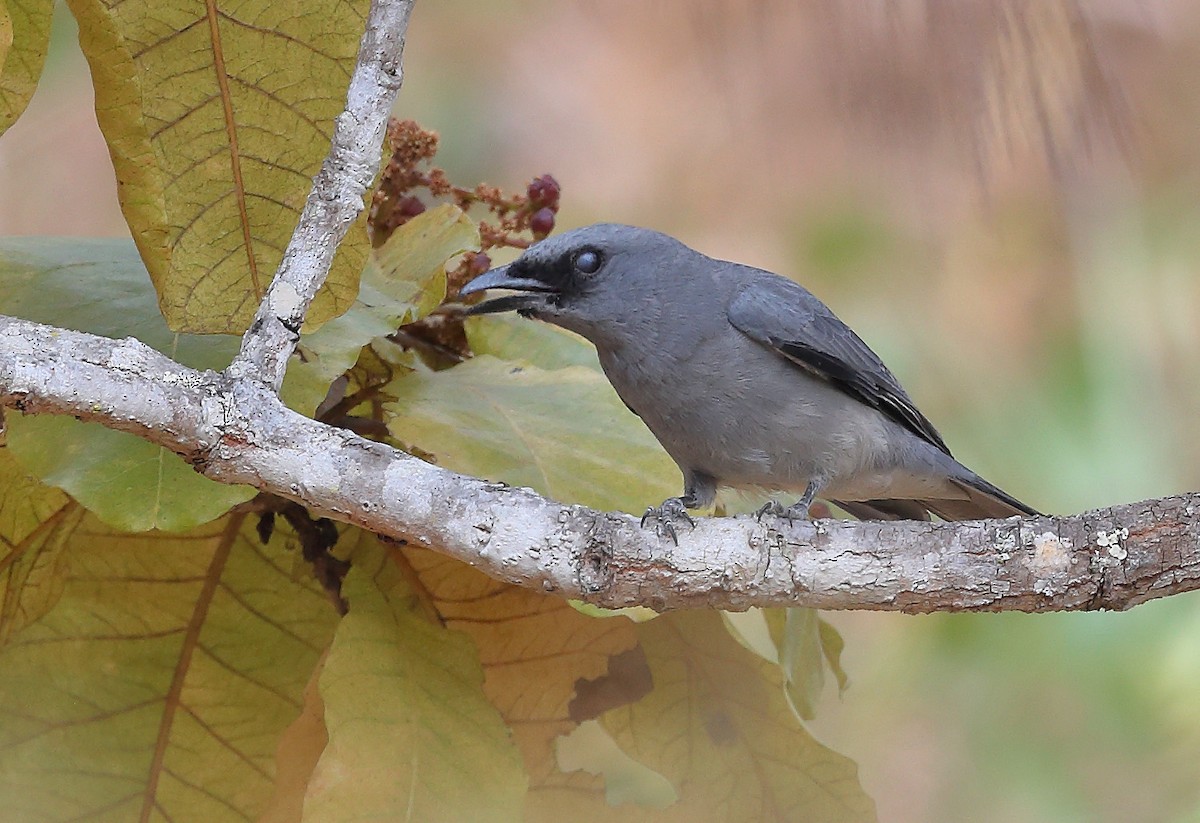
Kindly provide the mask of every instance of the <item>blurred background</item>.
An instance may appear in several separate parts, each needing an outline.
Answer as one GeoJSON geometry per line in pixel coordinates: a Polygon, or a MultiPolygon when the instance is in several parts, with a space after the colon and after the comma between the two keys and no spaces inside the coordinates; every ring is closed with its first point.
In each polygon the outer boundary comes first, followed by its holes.
{"type": "MultiPolygon", "coordinates": [[[[560,229],[605,219],[668,231],[708,254],[773,269],[806,283],[882,355],[963,461],[1021,499],[1049,513],[1071,513],[1200,487],[1200,365],[1200,195],[1200,6],[1190,0],[808,0],[513,1],[446,0],[416,4],[398,112],[442,133],[441,161],[458,183],[487,181],[519,191],[536,174],[552,172],[564,187],[560,229]]],[[[1200,821],[1200,594],[1146,604],[1128,613],[1084,616],[830,614],[844,636],[851,687],[841,699],[829,694],[813,728],[829,746],[856,759],[884,822],[1200,821]]],[[[60,12],[44,81],[27,112],[0,143],[0,234],[126,235],[105,146],[95,125],[89,82],[69,15],[60,12]]]]}

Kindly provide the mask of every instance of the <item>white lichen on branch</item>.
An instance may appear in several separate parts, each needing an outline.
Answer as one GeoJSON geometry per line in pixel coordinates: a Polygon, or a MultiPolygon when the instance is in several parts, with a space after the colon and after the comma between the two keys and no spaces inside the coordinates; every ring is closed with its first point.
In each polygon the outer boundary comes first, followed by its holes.
{"type": "Polygon", "coordinates": [[[640,527],[633,516],[559,504],[534,493],[452,473],[390,447],[297,414],[280,403],[276,393],[309,304],[328,272],[338,242],[363,207],[362,197],[377,168],[386,120],[400,82],[400,58],[411,2],[374,0],[348,95],[347,111],[338,118],[334,141],[282,263],[233,364],[223,374],[190,370],[134,339],[114,340],[0,316],[0,405],[31,413],[66,414],[129,432],[176,452],[208,477],[227,483],[245,483],[369,531],[443,551],[503,581],[608,607],[643,605],[660,610],[689,607],[741,609],[753,606],[807,606],[830,609],[1050,611],[1068,609],[1124,608],[1149,599],[1200,587],[1200,527],[1192,516],[1200,496],[1193,494],[1076,515],[954,523],[822,521],[790,523],[744,518],[705,518],[679,535],[678,545],[640,527]]]}
{"type": "Polygon", "coordinates": [[[302,504],[313,511],[392,538],[427,546],[467,562],[497,579],[607,607],[642,605],[661,610],[690,607],[734,609],[773,605],[910,611],[1120,609],[1160,596],[1200,588],[1200,526],[1186,512],[1200,504],[1200,493],[1075,515],[956,523],[756,520],[752,518],[701,518],[694,529],[680,532],[678,546],[641,527],[633,516],[559,504],[534,493],[456,474],[382,444],[307,418],[285,407],[263,383],[189,369],[133,340],[118,341],[0,316],[0,404],[33,413],[67,414],[134,433],[180,454],[211,479],[249,485],[302,504]],[[113,366],[136,361],[140,373],[113,366]]]}

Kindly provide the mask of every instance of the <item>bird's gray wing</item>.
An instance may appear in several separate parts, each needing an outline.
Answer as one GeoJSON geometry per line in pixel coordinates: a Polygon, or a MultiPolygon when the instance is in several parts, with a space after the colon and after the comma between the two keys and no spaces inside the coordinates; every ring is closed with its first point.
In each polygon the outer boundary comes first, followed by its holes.
{"type": "Polygon", "coordinates": [[[764,272],[737,292],[727,309],[729,322],[748,337],[774,350],[810,374],[828,382],[852,397],[874,408],[947,454],[951,454],[938,431],[916,407],[896,379],[872,350],[822,303],[802,286],[784,278],[764,272]]]}

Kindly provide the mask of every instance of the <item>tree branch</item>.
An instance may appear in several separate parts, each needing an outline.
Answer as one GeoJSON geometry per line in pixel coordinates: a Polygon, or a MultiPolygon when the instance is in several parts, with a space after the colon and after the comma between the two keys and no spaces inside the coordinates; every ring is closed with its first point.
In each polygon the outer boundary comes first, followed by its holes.
{"type": "Polygon", "coordinates": [[[498,579],[608,607],[643,605],[659,610],[688,607],[808,606],[827,609],[880,609],[910,611],[1122,609],[1156,597],[1200,588],[1200,493],[1056,518],[1029,518],[958,523],[754,520],[750,518],[704,518],[680,533],[678,546],[640,527],[633,516],[558,504],[534,493],[458,475],[384,445],[306,418],[284,406],[264,383],[185,368],[134,339],[117,341],[0,316],[0,404],[27,412],[68,414],[132,432],[183,455],[208,477],[224,482],[245,483],[305,505],[317,513],[452,555],[498,579]]]}
{"type": "Polygon", "coordinates": [[[402,51],[413,0],[373,0],[348,91],[346,108],[336,121],[330,152],[322,166],[279,267],[243,339],[241,350],[226,373],[235,378],[255,378],[278,392],[312,299],[327,277],[338,246],[364,207],[364,197],[378,170],[388,117],[402,83],[402,51]]]}
{"type": "Polygon", "coordinates": [[[427,546],[470,563],[498,579],[608,607],[646,605],[659,610],[688,607],[737,609],[773,605],[902,610],[1048,610],[1120,608],[1200,586],[1200,526],[1195,515],[1200,495],[1192,494],[1060,518],[1030,518],[959,523],[818,521],[792,524],[743,518],[705,518],[680,534],[678,546],[640,527],[632,516],[558,504],[533,493],[458,475],[386,446],[302,416],[284,406],[275,396],[310,301],[326,275],[337,243],[363,207],[363,195],[377,167],[386,118],[400,82],[400,57],[411,0],[374,0],[344,112],[338,119],[332,150],[316,180],[291,243],[234,363],[222,374],[190,370],[134,339],[114,340],[0,316],[0,405],[31,413],[67,414],[129,432],[176,452],[213,480],[250,485],[385,536],[427,546]]]}

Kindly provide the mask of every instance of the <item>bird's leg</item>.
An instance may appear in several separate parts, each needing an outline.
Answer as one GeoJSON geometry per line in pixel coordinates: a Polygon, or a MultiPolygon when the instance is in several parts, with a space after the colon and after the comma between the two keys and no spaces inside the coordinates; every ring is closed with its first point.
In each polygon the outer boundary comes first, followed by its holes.
{"type": "Polygon", "coordinates": [[[790,506],[785,508],[777,501],[773,499],[764,504],[756,513],[757,519],[761,521],[762,517],[768,514],[774,517],[783,517],[791,521],[809,518],[809,509],[815,498],[819,488],[818,484],[815,480],[808,483],[804,492],[800,499],[790,506]]]}
{"type": "Polygon", "coordinates": [[[686,510],[700,508],[710,504],[715,494],[715,480],[709,476],[697,473],[686,475],[686,484],[683,496],[669,498],[657,507],[648,507],[641,519],[641,526],[645,527],[648,521],[653,521],[656,533],[661,537],[670,537],[674,543],[678,545],[675,523],[685,522],[694,530],[695,522],[686,510]]]}

